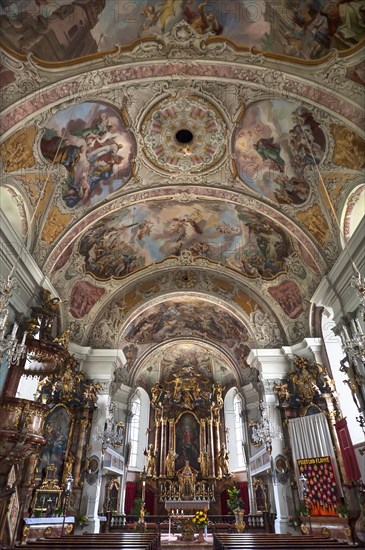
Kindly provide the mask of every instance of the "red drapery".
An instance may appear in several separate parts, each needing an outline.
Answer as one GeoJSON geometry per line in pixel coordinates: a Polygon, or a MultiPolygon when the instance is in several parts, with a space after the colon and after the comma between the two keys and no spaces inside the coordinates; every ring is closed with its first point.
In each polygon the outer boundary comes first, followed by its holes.
{"type": "Polygon", "coordinates": [[[250,513],[250,504],[249,500],[248,483],[246,482],[240,482],[242,483],[237,483],[237,487],[240,488],[240,495],[244,502],[244,505],[245,513],[248,514],[250,513]]]}
{"type": "Polygon", "coordinates": [[[221,511],[222,515],[224,515],[228,514],[229,510],[227,504],[228,494],[227,490],[226,490],[221,493],[221,511]]]}
{"type": "Polygon", "coordinates": [[[154,515],[154,495],[152,491],[148,489],[147,488],[145,495],[145,503],[147,512],[151,515],[154,515]]]}
{"type": "Polygon", "coordinates": [[[131,509],[133,506],[134,501],[137,495],[137,483],[133,482],[127,482],[126,485],[125,506],[125,514],[129,514],[131,509]]]}
{"type": "Polygon", "coordinates": [[[349,482],[355,481],[361,478],[361,475],[354,449],[352,443],[347,424],[347,420],[344,418],[337,422],[335,426],[339,442],[344,465],[347,476],[349,482]]]}

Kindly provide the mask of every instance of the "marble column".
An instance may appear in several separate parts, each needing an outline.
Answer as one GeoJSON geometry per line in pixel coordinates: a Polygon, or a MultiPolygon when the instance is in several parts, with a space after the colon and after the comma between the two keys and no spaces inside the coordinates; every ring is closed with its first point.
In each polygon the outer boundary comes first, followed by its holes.
{"type": "Polygon", "coordinates": [[[35,454],[31,454],[27,460],[26,469],[23,485],[26,487],[31,486],[33,486],[35,482],[35,478],[36,470],[38,464],[39,458],[39,453],[35,454]]]}
{"type": "Polygon", "coordinates": [[[169,450],[175,452],[176,452],[175,430],[175,423],[174,419],[170,419],[169,422],[169,450]]]}
{"type": "Polygon", "coordinates": [[[200,451],[206,451],[207,446],[206,433],[206,423],[205,419],[201,419],[200,422],[200,451]]]}
{"type": "Polygon", "coordinates": [[[216,468],[215,461],[216,456],[215,451],[214,443],[213,430],[213,420],[211,417],[208,421],[208,436],[209,444],[210,466],[210,473],[212,477],[215,477],[216,468]]]}
{"type": "MultiPolygon", "coordinates": [[[[213,421],[214,427],[214,433],[213,438],[214,436],[215,450],[215,456],[217,457],[221,448],[220,428],[220,423],[219,419],[215,418],[213,421]]],[[[216,471],[218,475],[218,467],[216,471]]]]}
{"type": "Polygon", "coordinates": [[[167,451],[167,426],[168,424],[167,419],[163,418],[162,421],[161,442],[161,451],[160,472],[160,476],[166,475],[165,474],[165,462],[167,451]]]}
{"type": "Polygon", "coordinates": [[[163,435],[163,432],[162,417],[157,417],[155,414],[155,430],[154,449],[160,453],[155,462],[155,470],[157,470],[157,465],[160,470],[161,470],[162,464],[162,448],[161,444],[163,435]]]}
{"type": "MultiPolygon", "coordinates": [[[[103,461],[103,456],[102,443],[94,438],[94,437],[98,431],[103,431],[106,419],[109,412],[110,398],[109,394],[98,394],[97,407],[94,413],[91,427],[90,442],[90,456],[97,456],[100,462],[99,469],[99,476],[102,477],[103,461]]],[[[84,530],[90,533],[96,533],[100,532],[100,521],[98,516],[101,494],[101,483],[99,479],[91,485],[85,484],[83,494],[86,498],[86,514],[88,517],[88,524],[84,530]]]]}
{"type": "MultiPolygon", "coordinates": [[[[275,383],[279,384],[284,380],[290,369],[290,359],[283,348],[279,349],[260,349],[252,350],[248,356],[247,360],[251,368],[256,368],[259,372],[263,382],[264,394],[263,399],[267,407],[268,419],[282,435],[282,439],[274,438],[271,442],[271,454],[274,460],[279,455],[285,456],[285,447],[284,432],[282,423],[280,410],[278,408],[278,399],[273,388],[275,383]]],[[[291,499],[289,478],[285,483],[280,483],[276,480],[275,471],[271,470],[274,504],[276,513],[275,528],[275,533],[284,533],[288,532],[288,513],[294,513],[294,510],[288,511],[288,500],[291,499]]]]}
{"type": "Polygon", "coordinates": [[[81,471],[81,465],[83,453],[83,449],[85,445],[85,440],[86,430],[89,424],[88,417],[84,417],[79,420],[79,428],[80,426],[79,433],[78,442],[73,472],[74,482],[75,487],[80,487],[81,477],[80,475],[81,471]]]}
{"type": "MultiPolygon", "coordinates": [[[[288,533],[288,517],[289,513],[288,504],[288,498],[290,498],[290,484],[289,475],[284,484],[278,481],[274,471],[271,471],[272,477],[273,491],[276,511],[275,528],[276,533],[288,533]]],[[[274,459],[279,455],[285,456],[285,443],[281,418],[280,410],[277,408],[279,403],[276,394],[266,394],[266,402],[269,421],[272,422],[273,426],[282,434],[282,439],[276,438],[271,441],[272,450],[271,454],[274,459]]]]}

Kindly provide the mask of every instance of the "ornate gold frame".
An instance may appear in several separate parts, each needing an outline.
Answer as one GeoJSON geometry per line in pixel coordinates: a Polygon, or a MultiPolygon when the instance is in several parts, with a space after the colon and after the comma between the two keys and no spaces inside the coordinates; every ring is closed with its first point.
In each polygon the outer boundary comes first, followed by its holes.
{"type": "MultiPolygon", "coordinates": [[[[49,415],[53,413],[56,409],[60,407],[64,408],[66,412],[70,419],[70,425],[64,459],[64,465],[68,457],[73,436],[75,421],[75,416],[64,403],[58,403],[52,407],[45,418],[45,425],[49,415]]],[[[38,474],[38,470],[36,474],[37,475],[36,480],[42,479],[38,474]]],[[[63,473],[63,467],[62,469],[61,478],[59,481],[61,482],[63,473]]],[[[37,467],[39,469],[39,462],[37,467]]],[[[45,478],[47,478],[47,473],[45,478]]]]}
{"type": "Polygon", "coordinates": [[[265,512],[269,512],[271,507],[269,499],[268,486],[268,485],[264,480],[260,479],[254,479],[253,482],[253,489],[256,508],[257,509],[256,491],[259,487],[263,491],[264,499],[264,510],[260,510],[260,511],[265,512]]]}
{"type": "Polygon", "coordinates": [[[108,512],[109,511],[113,511],[115,510],[110,510],[109,507],[110,495],[111,491],[114,487],[117,488],[118,494],[118,498],[117,509],[119,504],[120,496],[120,484],[116,478],[114,478],[107,484],[106,488],[104,504],[104,510],[108,512]]]}

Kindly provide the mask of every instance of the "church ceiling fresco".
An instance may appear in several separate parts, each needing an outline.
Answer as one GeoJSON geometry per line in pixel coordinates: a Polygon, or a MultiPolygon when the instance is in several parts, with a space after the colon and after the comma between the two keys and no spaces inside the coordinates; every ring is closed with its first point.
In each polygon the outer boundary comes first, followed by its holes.
{"type": "Polygon", "coordinates": [[[120,115],[108,106],[93,102],[85,102],[72,106],[60,111],[53,116],[44,131],[40,145],[42,156],[52,164],[60,164],[66,168],[67,174],[62,187],[62,201],[64,206],[74,209],[84,206],[89,206],[101,201],[120,188],[130,178],[132,170],[132,161],[136,152],[136,146],[134,137],[125,127],[120,115]]]}
{"type": "Polygon", "coordinates": [[[330,0],[271,0],[254,0],[250,3],[243,0],[219,0],[204,2],[197,0],[90,0],[86,1],[74,0],[30,0],[26,2],[4,0],[1,7],[2,25],[2,40],[13,50],[25,54],[32,52],[39,58],[48,61],[64,61],[82,56],[110,50],[117,44],[126,45],[136,40],[168,32],[176,22],[184,20],[200,35],[226,37],[239,45],[299,58],[316,59],[323,57],[333,48],[346,50],[355,46],[364,37],[365,25],[365,7],[363,1],[341,2],[330,0]]]}
{"type": "Polygon", "coordinates": [[[165,301],[150,308],[134,322],[130,324],[122,336],[126,341],[140,344],[164,342],[167,338],[186,337],[199,337],[215,341],[224,342],[230,349],[238,342],[248,341],[248,332],[244,325],[235,318],[232,314],[205,301],[191,297],[183,297],[165,301]]]}
{"type": "Polygon", "coordinates": [[[84,259],[84,270],[98,280],[107,280],[112,277],[121,278],[141,268],[170,256],[178,256],[184,251],[189,251],[196,256],[204,256],[214,261],[224,263],[228,266],[250,277],[260,276],[268,280],[286,270],[286,260],[293,252],[293,246],[290,238],[285,231],[262,215],[233,205],[216,202],[202,203],[192,201],[185,205],[173,200],[168,202],[152,202],[125,209],[98,222],[81,237],[79,244],[79,253],[84,259]]]}
{"type": "Polygon", "coordinates": [[[228,387],[234,382],[235,378],[232,372],[232,366],[227,359],[218,349],[198,343],[185,341],[179,341],[165,345],[156,352],[152,351],[142,362],[138,372],[136,384],[149,389],[156,382],[160,379],[169,379],[183,370],[187,372],[192,372],[209,380],[213,380],[220,383],[226,387],[228,387]]]}
{"type": "MultiPolygon", "coordinates": [[[[364,143],[355,132],[363,119],[356,86],[363,76],[359,53],[329,57],[320,63],[279,63],[273,56],[263,57],[254,50],[237,52],[218,41],[227,38],[242,46],[307,59],[321,59],[332,49],[346,50],[358,44],[363,32],[363,2],[331,2],[327,0],[282,1],[217,0],[204,4],[197,0],[98,0],[31,0],[27,2],[2,1],[3,39],[14,51],[32,52],[39,58],[62,62],[87,54],[97,54],[79,64],[66,63],[59,67],[32,59],[16,64],[12,53],[5,53],[7,67],[1,67],[8,97],[2,120],[6,132],[2,160],[6,178],[15,180],[14,189],[23,191],[40,239],[32,252],[61,297],[64,323],[73,322],[75,343],[102,348],[122,347],[130,365],[169,339],[210,340],[212,348],[221,348],[244,372],[250,347],[273,347],[299,341],[308,332],[310,299],[321,277],[332,265],[340,249],[325,205],[328,198],[318,186],[320,176],[339,216],[345,205],[345,198],[360,181],[359,174],[365,165],[364,143]],[[187,32],[188,25],[172,26],[183,19],[195,30],[181,55],[171,54],[169,44],[179,48],[177,29],[187,32]],[[182,127],[193,132],[194,142],[180,147],[176,142],[176,131],[182,127]],[[129,54],[127,45],[138,39],[144,40],[129,54]],[[343,89],[335,86],[337,74],[346,81],[343,89]],[[25,88],[34,68],[35,87],[25,88]],[[68,28],[69,20],[86,22],[82,30],[75,24],[68,28]],[[122,47],[111,55],[102,55],[118,43],[122,47]],[[31,71],[22,80],[21,69],[31,71]]],[[[176,351],[176,357],[194,357],[187,347],[176,351]]],[[[363,193],[353,193],[356,213],[363,193]]]]}
{"type": "Polygon", "coordinates": [[[240,178],[251,188],[261,195],[274,201],[279,204],[288,204],[301,207],[310,197],[310,186],[304,175],[304,169],[308,166],[314,166],[319,165],[324,156],[326,145],[325,135],[312,113],[307,110],[301,102],[290,102],[282,100],[270,100],[259,102],[249,107],[234,137],[234,152],[240,178]]]}

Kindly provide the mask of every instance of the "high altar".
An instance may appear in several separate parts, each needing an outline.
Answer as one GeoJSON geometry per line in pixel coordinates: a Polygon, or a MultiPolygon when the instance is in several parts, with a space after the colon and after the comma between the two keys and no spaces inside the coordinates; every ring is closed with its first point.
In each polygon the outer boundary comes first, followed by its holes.
{"type": "Polygon", "coordinates": [[[156,383],[152,390],[152,405],[154,412],[154,425],[150,432],[154,437],[145,453],[147,460],[146,472],[150,487],[154,487],[158,495],[160,514],[164,511],[162,506],[170,513],[176,514],[180,511],[191,513],[201,509],[206,510],[210,507],[214,509],[217,491],[220,493],[223,486],[227,486],[232,476],[229,469],[228,454],[225,443],[225,426],[222,412],[223,402],[221,385],[213,382],[208,375],[193,373],[191,368],[185,366],[177,372],[172,372],[164,384],[156,383]]]}

